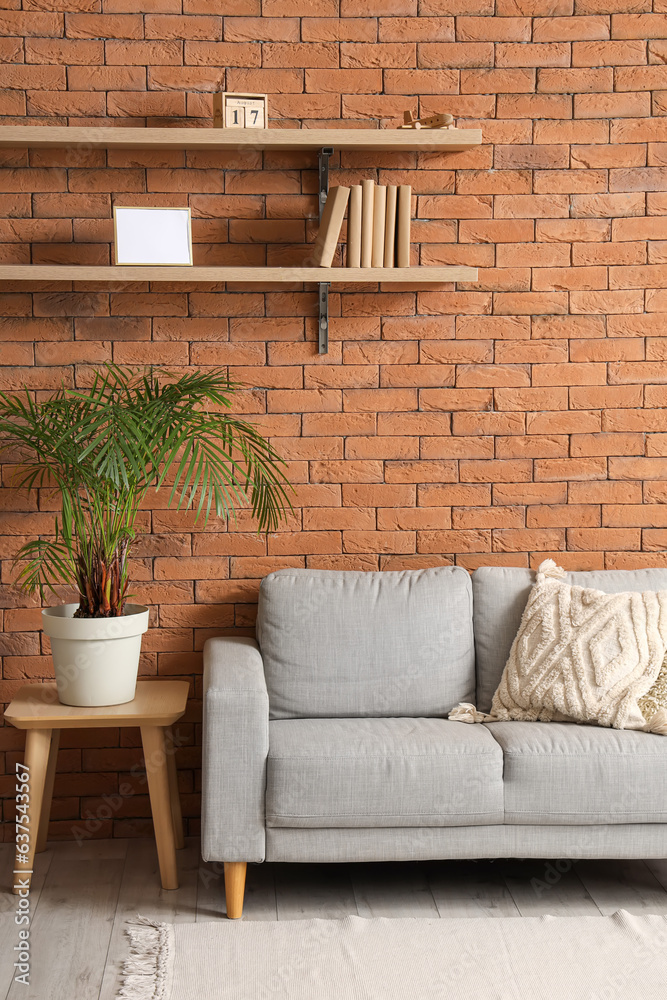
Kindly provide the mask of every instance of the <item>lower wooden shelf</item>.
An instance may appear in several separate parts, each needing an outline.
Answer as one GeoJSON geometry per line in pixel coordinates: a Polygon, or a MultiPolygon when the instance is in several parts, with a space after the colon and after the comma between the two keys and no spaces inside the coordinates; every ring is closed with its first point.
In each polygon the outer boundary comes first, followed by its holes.
{"type": "Polygon", "coordinates": [[[230,267],[134,266],[35,265],[0,265],[0,281],[51,282],[55,281],[116,282],[136,281],[205,283],[236,282],[259,284],[303,282],[341,284],[375,282],[401,284],[435,284],[477,281],[477,268],[462,266],[445,266],[394,268],[294,267],[230,267]]]}

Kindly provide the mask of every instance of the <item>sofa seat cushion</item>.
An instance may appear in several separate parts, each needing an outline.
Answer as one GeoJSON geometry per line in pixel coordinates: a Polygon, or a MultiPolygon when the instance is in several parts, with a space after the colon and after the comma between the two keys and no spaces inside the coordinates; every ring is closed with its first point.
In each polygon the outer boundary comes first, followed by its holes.
{"type": "Polygon", "coordinates": [[[659,735],[570,723],[553,723],[502,721],[483,725],[502,749],[504,756],[504,782],[505,822],[511,824],[588,825],[667,822],[667,739],[659,735]]]}
{"type": "Polygon", "coordinates": [[[486,728],[436,718],[380,718],[366,719],[277,720],[269,723],[269,751],[267,770],[266,824],[270,827],[418,827],[492,824],[503,823],[502,749],[486,728]]]}
{"type": "Polygon", "coordinates": [[[422,570],[395,572],[362,572],[290,569],[273,572],[261,582],[257,622],[257,636],[263,658],[272,719],[355,717],[360,718],[445,716],[459,702],[474,699],[475,679],[471,581],[466,569],[446,566],[422,570]]]}

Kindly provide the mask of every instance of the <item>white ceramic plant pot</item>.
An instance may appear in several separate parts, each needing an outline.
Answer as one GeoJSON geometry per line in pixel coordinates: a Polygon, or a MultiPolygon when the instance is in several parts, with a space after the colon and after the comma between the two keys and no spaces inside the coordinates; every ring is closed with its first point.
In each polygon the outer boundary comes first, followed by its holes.
{"type": "Polygon", "coordinates": [[[102,706],[122,704],[134,700],[135,694],[142,635],[148,628],[148,607],[128,603],[122,616],[110,618],[73,618],[79,604],[68,604],[42,610],[43,629],[50,638],[59,700],[62,704],[74,706],[102,706]]]}

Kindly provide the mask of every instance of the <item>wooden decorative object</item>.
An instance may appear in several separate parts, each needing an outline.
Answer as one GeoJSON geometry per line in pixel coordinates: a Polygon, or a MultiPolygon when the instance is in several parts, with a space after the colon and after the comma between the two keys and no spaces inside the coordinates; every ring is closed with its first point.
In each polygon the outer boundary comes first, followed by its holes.
{"type": "Polygon", "coordinates": [[[247,94],[227,92],[213,94],[214,127],[222,128],[249,129],[266,129],[268,125],[268,104],[267,95],[261,94],[247,94]]]}
{"type": "Polygon", "coordinates": [[[404,123],[397,128],[402,129],[431,129],[452,128],[454,120],[453,115],[442,113],[427,117],[415,119],[413,117],[411,111],[404,111],[404,123]]]}

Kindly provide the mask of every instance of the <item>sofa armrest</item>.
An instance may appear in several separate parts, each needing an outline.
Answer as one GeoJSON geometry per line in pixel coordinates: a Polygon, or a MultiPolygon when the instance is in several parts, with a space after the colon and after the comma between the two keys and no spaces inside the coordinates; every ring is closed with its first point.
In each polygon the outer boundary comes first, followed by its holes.
{"type": "Polygon", "coordinates": [[[209,639],[204,646],[203,792],[202,801],[202,855],[206,861],[243,862],[263,862],[265,855],[265,806],[266,766],[269,744],[269,703],[262,658],[257,644],[253,639],[231,637],[209,639]]]}

